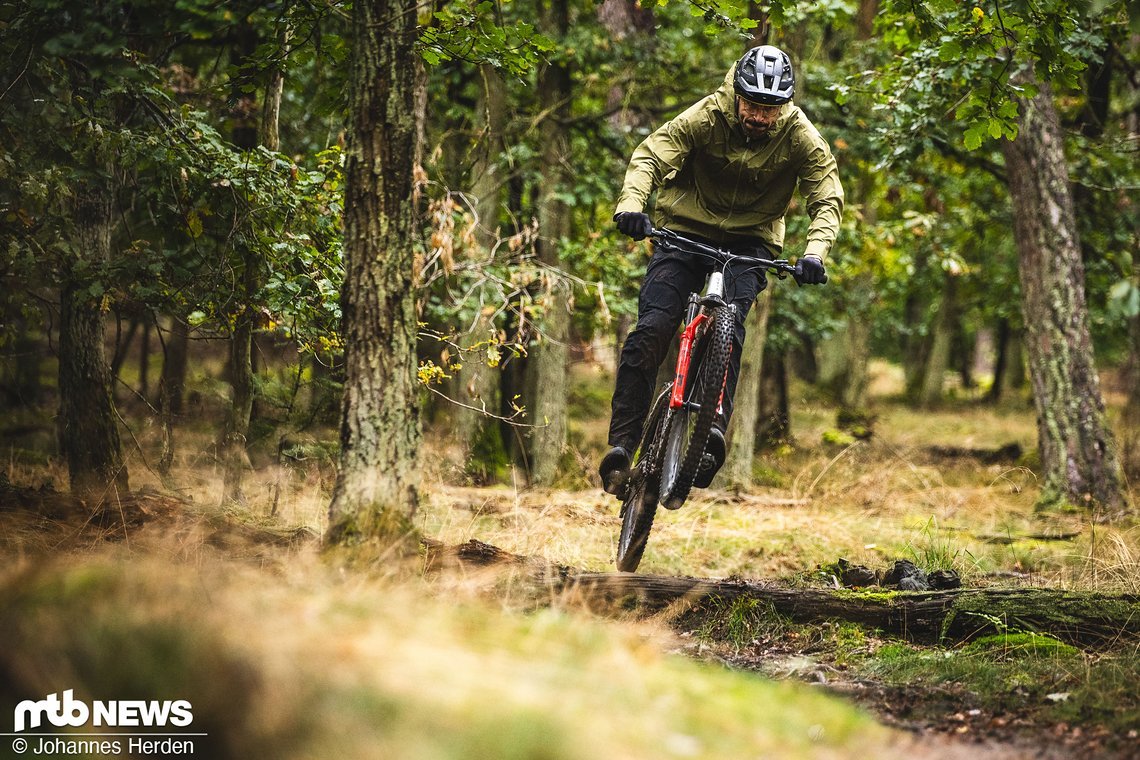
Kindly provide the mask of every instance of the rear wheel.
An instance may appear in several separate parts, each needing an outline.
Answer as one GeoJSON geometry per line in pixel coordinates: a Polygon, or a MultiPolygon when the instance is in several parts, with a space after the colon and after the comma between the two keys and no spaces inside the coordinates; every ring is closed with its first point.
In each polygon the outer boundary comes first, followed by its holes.
{"type": "Polygon", "coordinates": [[[660,489],[663,504],[670,509],[678,509],[688,496],[700,465],[725,385],[735,326],[735,319],[731,308],[723,307],[712,310],[710,324],[696,347],[686,384],[684,406],[671,414],[663,459],[660,489]]]}
{"type": "Polygon", "coordinates": [[[637,462],[629,479],[621,511],[622,522],[617,551],[617,566],[620,571],[629,572],[636,570],[644,552],[658,506],[662,441],[668,409],[669,385],[655,401],[647,420],[638,454],[637,462]]]}

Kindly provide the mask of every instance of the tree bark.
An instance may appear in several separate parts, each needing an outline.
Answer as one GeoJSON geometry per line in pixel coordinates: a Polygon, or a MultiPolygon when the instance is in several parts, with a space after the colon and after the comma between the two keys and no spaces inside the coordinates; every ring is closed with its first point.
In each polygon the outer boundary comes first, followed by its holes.
{"type": "Polygon", "coordinates": [[[756,448],[761,449],[771,446],[775,442],[787,440],[791,434],[787,371],[785,357],[768,349],[764,357],[761,369],[759,417],[755,430],[756,448]]]}
{"type": "Polygon", "coordinates": [[[862,416],[866,414],[867,394],[869,383],[869,361],[871,356],[870,341],[871,337],[870,333],[871,321],[867,319],[849,321],[844,336],[848,365],[839,399],[842,411],[862,416]]]}
{"type": "MultiPolygon", "coordinates": [[[[528,369],[531,374],[528,380],[530,420],[535,426],[532,430],[530,452],[530,484],[538,486],[548,486],[554,483],[566,444],[568,379],[567,374],[569,323],[569,295],[557,278],[550,278],[540,322],[540,334],[533,344],[528,369]]],[[[560,196],[569,182],[569,141],[567,133],[571,95],[570,71],[564,60],[557,60],[546,65],[540,73],[541,108],[545,114],[540,127],[544,147],[543,166],[538,213],[540,235],[537,246],[538,260],[554,270],[560,267],[560,241],[570,233],[570,209],[560,196]]],[[[563,39],[569,30],[569,10],[567,0],[549,0],[544,26],[547,34],[554,39],[563,39]]]]}
{"type": "Polygon", "coordinates": [[[159,406],[162,429],[162,448],[157,468],[160,475],[165,476],[169,474],[174,458],[174,447],[173,432],[175,419],[183,413],[183,405],[189,343],[189,326],[184,320],[176,316],[171,319],[171,329],[168,338],[163,341],[163,366],[160,379],[159,398],[159,406]]]}
{"type": "Polygon", "coordinates": [[[149,378],[150,354],[150,342],[151,326],[153,322],[153,316],[148,309],[142,321],[139,351],[139,394],[144,400],[148,400],[150,395],[149,378]]]}
{"type": "Polygon", "coordinates": [[[992,403],[997,403],[1001,400],[1003,393],[1003,385],[1006,381],[1007,370],[1010,357],[1009,353],[1011,332],[1010,324],[1008,318],[1001,318],[998,322],[994,335],[995,357],[992,376],[992,383],[987,395],[987,402],[992,403]]]}
{"type": "Polygon", "coordinates": [[[346,270],[342,298],[346,377],[342,407],[340,465],[329,513],[328,543],[352,544],[370,540],[393,545],[412,532],[411,519],[418,502],[419,474],[416,461],[421,434],[416,381],[416,318],[413,273],[415,226],[413,195],[413,164],[417,129],[414,68],[417,10],[414,0],[360,0],[353,5],[349,127],[346,162],[345,236],[344,249],[346,270]]]}
{"type": "MultiPolygon", "coordinates": [[[[489,257],[499,234],[499,220],[505,186],[500,160],[505,147],[503,137],[506,133],[508,117],[505,82],[499,72],[490,64],[480,66],[482,86],[478,113],[480,133],[472,169],[472,191],[478,225],[475,237],[480,255],[489,257]]],[[[468,472],[484,483],[490,479],[497,462],[474,461],[472,457],[482,456],[484,451],[495,453],[492,460],[505,456],[506,449],[497,425],[490,425],[486,414],[474,409],[485,409],[491,414],[498,413],[499,368],[488,366],[485,353],[474,351],[461,357],[462,367],[457,376],[458,397],[461,402],[472,408],[455,407],[456,437],[464,448],[468,472]]],[[[486,340],[491,336],[495,326],[491,317],[480,308],[474,327],[469,335],[459,336],[463,346],[469,346],[486,340]]],[[[484,290],[480,287],[472,296],[482,305],[484,290]]]]}
{"type": "MultiPolygon", "coordinates": [[[[284,85],[284,70],[279,62],[267,72],[267,77],[264,101],[261,111],[261,120],[258,137],[259,143],[272,151],[280,151],[279,117],[284,85]]],[[[292,30],[288,24],[280,24],[277,33],[280,62],[288,55],[292,30]]]]}
{"type": "Polygon", "coordinates": [[[742,351],[740,372],[736,395],[737,402],[733,413],[723,478],[729,486],[746,488],[752,484],[752,467],[756,449],[756,429],[760,411],[760,392],[762,364],[772,294],[766,290],[760,296],[747,317],[745,342],[742,351]]]}
{"type": "MultiPolygon", "coordinates": [[[[1084,284],[1084,272],[1063,148],[1063,136],[1048,83],[1039,83],[1039,92],[1033,99],[1019,99],[1019,134],[1015,140],[1002,142],[1012,203],[1028,343],[1029,364],[1038,421],[1039,448],[1043,474],[1039,507],[1069,504],[1117,513],[1125,506],[1115,442],[1105,420],[1105,409],[1091,347],[1084,284]]],[[[1032,74],[1021,73],[1017,78],[1021,84],[1032,83],[1032,74]]]]}
{"type": "MultiPolygon", "coordinates": [[[[129,489],[128,471],[122,453],[111,389],[111,372],[105,355],[103,311],[99,300],[93,300],[82,282],[67,277],[61,293],[59,368],[61,448],[67,458],[71,492],[83,500],[99,503],[114,495],[124,495],[129,489]]],[[[73,189],[72,210],[75,233],[73,243],[75,254],[97,263],[110,259],[113,222],[113,193],[109,182],[86,180],[77,183],[73,189]]]]}
{"type": "Polygon", "coordinates": [[[932,330],[928,329],[929,318],[928,307],[933,297],[924,291],[923,284],[927,279],[932,265],[930,248],[925,245],[916,245],[913,251],[913,273],[910,278],[911,283],[918,284],[910,289],[904,302],[904,320],[905,332],[902,349],[902,363],[904,372],[905,396],[910,402],[915,402],[919,399],[932,341],[932,330]]]}
{"type": "Polygon", "coordinates": [[[1125,385],[1129,390],[1121,420],[1123,441],[1122,450],[1123,465],[1128,476],[1135,482],[1140,481],[1140,314],[1129,319],[1131,346],[1130,355],[1124,376],[1125,385]]]}
{"type": "Polygon", "coordinates": [[[926,409],[941,403],[945,376],[951,364],[951,345],[954,327],[956,309],[955,305],[956,291],[954,276],[946,272],[941,303],[932,327],[932,336],[929,353],[924,368],[918,399],[919,404],[926,409]]]}
{"type": "MultiPolygon", "coordinates": [[[[247,449],[249,431],[254,404],[253,342],[256,316],[251,306],[257,290],[261,263],[255,253],[246,245],[239,243],[236,253],[240,258],[239,276],[236,295],[237,309],[231,316],[233,325],[229,340],[229,370],[231,390],[231,403],[219,448],[223,467],[223,484],[222,503],[244,503],[243,480],[249,461],[247,449]]],[[[260,121],[258,117],[255,95],[240,90],[235,83],[232,137],[235,148],[249,152],[257,147],[260,121]]],[[[259,35],[247,17],[237,25],[235,45],[231,52],[231,63],[246,74],[241,79],[253,76],[249,69],[249,59],[256,51],[259,35]]]]}

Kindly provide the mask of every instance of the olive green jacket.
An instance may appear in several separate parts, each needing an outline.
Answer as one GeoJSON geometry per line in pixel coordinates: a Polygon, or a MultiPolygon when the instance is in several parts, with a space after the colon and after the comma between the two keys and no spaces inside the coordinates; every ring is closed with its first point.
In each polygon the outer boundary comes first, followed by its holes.
{"type": "Polygon", "coordinates": [[[825,258],[838,234],[844,197],[836,163],[828,145],[802,111],[791,102],[784,106],[769,134],[750,141],[746,139],[736,115],[732,68],[720,88],[656,130],[636,148],[630,162],[615,212],[644,211],[652,192],[657,189],[655,224],[681,232],[690,232],[721,244],[745,244],[761,239],[778,252],[783,246],[786,213],[798,182],[811,220],[804,253],[825,258]]]}

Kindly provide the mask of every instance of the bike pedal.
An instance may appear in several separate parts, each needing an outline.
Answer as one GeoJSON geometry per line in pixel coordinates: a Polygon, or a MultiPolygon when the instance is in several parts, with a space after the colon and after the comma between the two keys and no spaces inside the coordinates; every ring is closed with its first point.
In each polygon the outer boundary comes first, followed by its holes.
{"type": "Polygon", "coordinates": [[[630,471],[610,473],[607,477],[604,486],[605,492],[615,496],[620,500],[624,501],[628,494],[628,486],[630,478],[630,471]]]}

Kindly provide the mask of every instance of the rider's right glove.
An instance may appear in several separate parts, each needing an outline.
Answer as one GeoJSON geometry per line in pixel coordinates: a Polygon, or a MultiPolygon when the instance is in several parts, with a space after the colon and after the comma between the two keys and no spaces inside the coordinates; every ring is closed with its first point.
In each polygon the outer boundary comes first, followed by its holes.
{"type": "Polygon", "coordinates": [[[614,220],[619,231],[635,240],[641,240],[647,237],[653,229],[652,221],[647,214],[640,212],[620,212],[614,215],[614,220]]]}
{"type": "Polygon", "coordinates": [[[796,272],[795,279],[802,284],[822,284],[827,282],[827,278],[824,265],[822,259],[818,256],[811,253],[800,258],[795,265],[796,272]]]}

